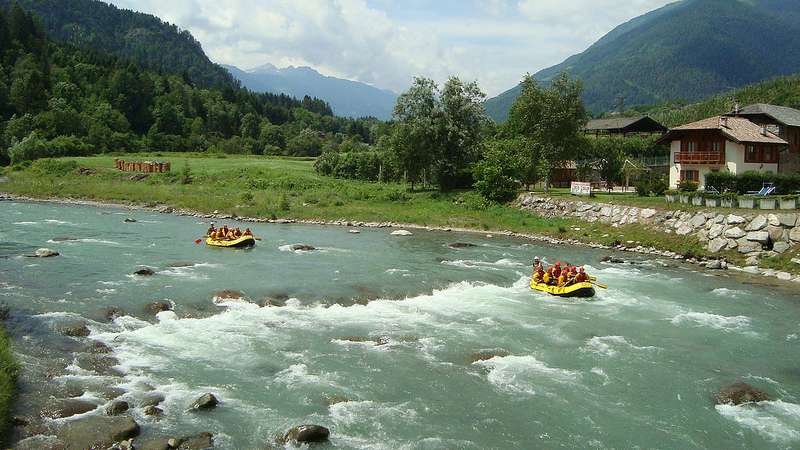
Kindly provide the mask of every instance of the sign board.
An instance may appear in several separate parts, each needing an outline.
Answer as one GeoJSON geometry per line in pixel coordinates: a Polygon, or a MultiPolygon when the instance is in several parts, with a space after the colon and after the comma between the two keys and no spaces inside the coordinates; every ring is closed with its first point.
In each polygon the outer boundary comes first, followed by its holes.
{"type": "Polygon", "coordinates": [[[571,194],[581,196],[591,196],[591,183],[587,182],[571,182],[571,194]]]}

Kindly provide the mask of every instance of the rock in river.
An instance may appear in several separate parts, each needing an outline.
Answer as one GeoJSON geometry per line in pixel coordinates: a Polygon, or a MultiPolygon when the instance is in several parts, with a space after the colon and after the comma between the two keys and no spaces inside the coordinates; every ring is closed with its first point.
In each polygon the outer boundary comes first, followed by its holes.
{"type": "Polygon", "coordinates": [[[154,315],[164,311],[172,311],[172,306],[169,302],[163,301],[155,301],[145,306],[145,310],[150,313],[154,315]]]}
{"type": "Polygon", "coordinates": [[[177,448],[180,450],[200,450],[209,449],[214,447],[213,438],[213,434],[206,432],[202,432],[202,433],[181,439],[180,444],[177,448]]]}
{"type": "Polygon", "coordinates": [[[72,337],[85,337],[90,335],[90,331],[85,323],[79,323],[66,326],[61,329],[62,334],[72,337]]]}
{"type": "Polygon", "coordinates": [[[60,400],[57,400],[46,407],[42,410],[41,415],[44,417],[54,419],[64,418],[86,413],[96,409],[98,405],[79,399],[64,399],[60,400]]]}
{"type": "Polygon", "coordinates": [[[749,403],[754,403],[769,400],[768,394],[748,384],[742,382],[738,382],[722,388],[716,396],[716,404],[730,404],[737,405],[749,403]]]}
{"type": "Polygon", "coordinates": [[[316,248],[310,245],[304,244],[294,244],[290,246],[290,247],[292,251],[312,251],[316,250],[316,248]]]}
{"type": "Polygon", "coordinates": [[[477,245],[471,243],[455,242],[457,243],[452,243],[448,245],[451,248],[457,249],[460,248],[468,248],[477,247],[477,245]]]}
{"type": "Polygon", "coordinates": [[[145,408],[151,406],[157,406],[166,399],[163,394],[155,392],[151,393],[147,393],[142,399],[139,404],[140,406],[145,408]]]}
{"type": "Polygon", "coordinates": [[[110,417],[94,415],[82,419],[66,422],[57,430],[56,434],[65,445],[65,449],[107,449],[117,442],[123,441],[137,436],[140,430],[139,426],[132,418],[125,416],[110,417]]]}
{"type": "Polygon", "coordinates": [[[156,406],[148,406],[143,409],[143,413],[148,416],[159,417],[163,414],[163,410],[160,408],[156,406]]]}
{"type": "Polygon", "coordinates": [[[204,410],[211,409],[217,406],[218,400],[214,395],[210,393],[206,393],[197,399],[190,407],[190,409],[195,410],[204,410]]]}
{"type": "Polygon", "coordinates": [[[330,432],[327,428],[319,425],[301,425],[292,428],[285,433],[283,440],[286,443],[294,442],[301,443],[323,442],[328,440],[330,432]]]}
{"type": "Polygon", "coordinates": [[[155,273],[152,269],[145,267],[140,269],[139,269],[134,272],[134,275],[143,276],[151,276],[155,275],[155,273]]]}
{"type": "Polygon", "coordinates": [[[117,416],[122,414],[129,410],[129,404],[125,401],[113,401],[106,409],[106,414],[110,416],[117,416]]]}
{"type": "Polygon", "coordinates": [[[46,248],[40,248],[35,251],[34,255],[34,257],[45,258],[59,256],[59,252],[46,248]]]}
{"type": "Polygon", "coordinates": [[[410,236],[414,233],[412,233],[406,230],[396,230],[391,233],[391,235],[396,236],[410,236]]]}

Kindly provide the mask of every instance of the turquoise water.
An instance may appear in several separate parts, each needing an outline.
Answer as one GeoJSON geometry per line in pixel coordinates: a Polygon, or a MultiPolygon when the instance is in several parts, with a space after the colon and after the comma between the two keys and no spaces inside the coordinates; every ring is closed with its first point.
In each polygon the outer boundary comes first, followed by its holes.
{"type": "Polygon", "coordinates": [[[133,403],[152,388],[165,394],[164,417],[156,421],[132,410],[146,437],[212,431],[220,448],[262,448],[290,426],[314,422],[331,428],[331,446],[346,448],[740,448],[797,448],[800,444],[800,303],[796,290],[759,285],[755,279],[710,276],[670,262],[630,256],[635,264],[606,265],[599,260],[609,253],[575,247],[557,248],[504,237],[414,230],[410,237],[391,236],[387,229],[350,234],[346,228],[261,224],[250,227],[263,239],[253,250],[219,250],[192,243],[208,227],[201,220],[140,211],[8,202],[0,203],[0,297],[13,311],[8,326],[27,368],[21,405],[31,408],[47,401],[36,396],[51,384],[80,383],[88,388],[84,398],[103,404],[99,391],[105,386],[122,386],[133,403]],[[532,292],[527,285],[528,265],[534,256],[586,263],[611,289],[601,290],[593,301],[558,299],[532,292]],[[72,363],[84,340],[59,336],[58,328],[79,319],[88,319],[91,336],[113,347],[123,377],[101,377],[72,363]],[[722,386],[742,380],[768,392],[774,400],[755,407],[714,406],[713,395],[722,386]],[[203,392],[212,392],[222,400],[218,409],[202,414],[185,413],[186,407],[203,392]],[[227,288],[242,291],[250,301],[215,301],[213,293],[227,288]],[[147,314],[143,306],[154,301],[171,301],[176,313],[147,314]],[[49,260],[18,256],[46,246],[63,254],[49,260]],[[121,308],[126,314],[109,323],[102,316],[109,305],[121,308]],[[142,265],[155,269],[157,275],[146,278],[129,275],[142,265]],[[291,252],[288,244],[313,244],[317,252],[291,252]],[[452,250],[447,243],[470,242],[477,247],[452,250]],[[56,375],[41,385],[36,376],[55,370],[56,375]],[[278,306],[259,307],[267,297],[278,306]]]}

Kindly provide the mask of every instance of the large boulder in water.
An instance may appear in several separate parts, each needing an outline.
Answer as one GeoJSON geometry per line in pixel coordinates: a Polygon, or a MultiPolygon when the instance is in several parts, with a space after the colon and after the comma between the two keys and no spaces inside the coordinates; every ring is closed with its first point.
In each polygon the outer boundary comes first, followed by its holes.
{"type": "Polygon", "coordinates": [[[63,424],[56,432],[57,436],[65,445],[65,449],[105,449],[111,447],[116,442],[120,442],[139,435],[140,427],[131,417],[123,416],[110,417],[106,416],[93,415],[79,420],[69,421],[63,424]]]}
{"type": "Polygon", "coordinates": [[[186,437],[180,440],[180,444],[177,448],[180,450],[200,450],[209,449],[214,447],[213,438],[213,434],[207,432],[203,432],[192,436],[186,437]]]}
{"type": "Polygon", "coordinates": [[[292,251],[312,251],[316,250],[316,248],[310,245],[306,244],[294,244],[290,246],[290,247],[292,251]]]}
{"type": "Polygon", "coordinates": [[[77,323],[68,325],[61,328],[61,333],[67,336],[74,337],[84,337],[89,336],[91,332],[85,323],[77,323]]]}
{"type": "Polygon", "coordinates": [[[134,275],[141,276],[151,276],[155,275],[155,271],[149,268],[145,267],[139,269],[134,272],[134,275]]]}
{"type": "Polygon", "coordinates": [[[112,416],[117,416],[127,412],[129,408],[129,404],[125,401],[115,401],[110,404],[105,410],[107,415],[112,416]]]}
{"type": "Polygon", "coordinates": [[[411,236],[414,234],[409,231],[405,230],[397,230],[390,233],[393,236],[411,236]]]}
{"type": "Polygon", "coordinates": [[[41,411],[41,416],[52,419],[57,419],[64,418],[86,413],[97,409],[97,405],[80,399],[60,399],[50,404],[41,411]]]}
{"type": "Polygon", "coordinates": [[[140,402],[138,406],[142,407],[157,406],[166,399],[162,393],[152,392],[145,395],[140,402]]]}
{"type": "Polygon", "coordinates": [[[235,290],[226,289],[221,291],[216,292],[213,296],[213,301],[216,303],[231,300],[240,301],[246,298],[245,294],[239,291],[235,290]]]}
{"type": "Polygon", "coordinates": [[[292,428],[285,433],[283,440],[286,443],[294,442],[299,443],[307,443],[324,442],[328,440],[330,433],[328,428],[318,425],[301,425],[292,428]]]}
{"type": "Polygon", "coordinates": [[[40,248],[35,251],[34,255],[35,257],[44,258],[59,256],[59,252],[46,248],[40,248]]]}
{"type": "Polygon", "coordinates": [[[481,361],[486,361],[496,357],[505,357],[511,355],[508,351],[501,349],[492,349],[488,350],[481,350],[477,352],[473,353],[469,356],[468,360],[469,364],[481,361]]]}
{"type": "Polygon", "coordinates": [[[716,404],[730,404],[737,405],[749,403],[755,403],[769,400],[768,394],[746,383],[738,382],[722,388],[716,395],[716,404]]]}
{"type": "Polygon", "coordinates": [[[154,315],[164,311],[172,311],[172,306],[169,302],[163,301],[155,301],[145,306],[145,310],[150,313],[154,315]]]}
{"type": "Polygon", "coordinates": [[[219,402],[217,398],[211,393],[206,393],[197,399],[190,407],[191,410],[206,410],[211,409],[217,406],[219,402]]]}

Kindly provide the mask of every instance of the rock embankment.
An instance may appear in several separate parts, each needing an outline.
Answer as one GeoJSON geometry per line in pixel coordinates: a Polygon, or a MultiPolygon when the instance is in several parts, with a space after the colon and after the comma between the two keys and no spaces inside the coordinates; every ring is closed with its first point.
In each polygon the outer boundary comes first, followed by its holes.
{"type": "Polygon", "coordinates": [[[774,256],[792,249],[800,243],[800,216],[794,212],[770,212],[756,211],[738,214],[724,214],[709,210],[694,211],[670,210],[657,210],[653,209],[576,200],[555,199],[532,194],[523,194],[517,201],[518,206],[543,217],[560,218],[575,218],[591,223],[598,222],[617,227],[630,224],[640,224],[650,227],[657,232],[694,237],[706,246],[709,253],[719,253],[725,251],[736,251],[748,257],[748,266],[757,266],[759,258],[774,256]]]}

